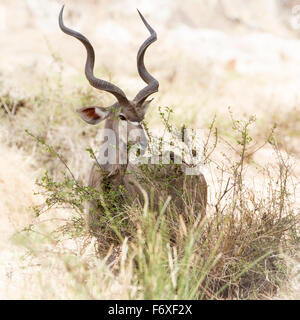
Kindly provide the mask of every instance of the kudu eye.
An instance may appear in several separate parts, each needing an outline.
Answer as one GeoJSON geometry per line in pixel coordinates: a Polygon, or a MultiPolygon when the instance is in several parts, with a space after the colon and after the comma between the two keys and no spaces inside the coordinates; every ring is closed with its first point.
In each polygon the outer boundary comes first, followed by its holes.
{"type": "Polygon", "coordinates": [[[127,120],[125,116],[121,114],[120,113],[119,118],[120,120],[125,121],[127,120]]]}

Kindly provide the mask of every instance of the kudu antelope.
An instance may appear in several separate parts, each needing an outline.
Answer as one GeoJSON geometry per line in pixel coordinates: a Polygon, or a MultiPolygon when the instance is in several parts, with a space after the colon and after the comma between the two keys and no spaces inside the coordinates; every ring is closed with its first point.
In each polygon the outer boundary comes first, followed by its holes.
{"type": "MultiPolygon", "coordinates": [[[[108,154],[103,160],[103,152],[99,154],[97,161],[92,168],[89,180],[89,186],[103,192],[107,186],[117,191],[123,185],[129,198],[133,201],[138,198],[141,199],[138,185],[135,182],[137,176],[130,173],[134,172],[136,174],[140,172],[139,167],[121,159],[128,159],[128,144],[139,144],[141,148],[147,147],[147,137],[142,123],[149,105],[152,100],[146,100],[149,96],[158,91],[159,83],[147,70],[144,64],[144,56],[147,48],[158,39],[156,33],[138,10],[138,12],[144,24],[150,33],[150,35],[143,43],[139,49],[137,56],[137,67],[140,76],[147,85],[137,94],[133,100],[128,100],[125,94],[120,88],[113,84],[104,80],[95,77],[93,72],[95,59],[94,49],[87,38],[81,34],[65,26],[63,22],[63,13],[64,7],[62,7],[59,17],[59,26],[63,32],[77,39],[85,46],[87,53],[87,57],[85,67],[85,75],[90,84],[97,89],[111,93],[116,98],[117,102],[106,108],[94,106],[81,108],[77,111],[83,120],[90,124],[95,125],[105,120],[104,131],[113,132],[116,138],[115,141],[108,151],[114,157],[113,161],[108,154]],[[122,128],[127,127],[126,133],[122,134],[122,128]]],[[[168,186],[159,191],[154,197],[164,194],[171,195],[175,204],[179,206],[183,206],[185,199],[178,195],[178,190],[182,190],[187,187],[189,188],[188,195],[197,204],[195,208],[204,215],[207,198],[207,187],[205,179],[202,174],[196,177],[189,177],[184,175],[182,170],[179,169],[179,173],[168,186]]],[[[97,222],[103,211],[97,201],[92,201],[89,205],[88,224],[93,233],[97,233],[97,222]]],[[[170,177],[170,170],[174,170],[174,166],[170,165],[167,170],[160,171],[160,176],[170,177]]],[[[150,183],[144,180],[143,188],[150,194],[150,183]]],[[[103,139],[100,149],[108,142],[103,139]]]]}

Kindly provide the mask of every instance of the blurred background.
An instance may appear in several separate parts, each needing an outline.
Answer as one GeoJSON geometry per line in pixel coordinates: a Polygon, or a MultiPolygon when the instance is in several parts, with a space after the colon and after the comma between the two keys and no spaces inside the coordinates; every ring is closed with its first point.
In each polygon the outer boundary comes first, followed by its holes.
{"type": "Polygon", "coordinates": [[[1,34],[0,69],[6,82],[27,92],[33,91],[36,82],[41,76],[53,71],[53,55],[61,60],[63,68],[63,76],[69,81],[69,85],[75,85],[80,81],[86,85],[83,72],[85,60],[85,50],[81,43],[61,32],[58,26],[58,14],[63,2],[66,5],[64,15],[66,25],[85,34],[94,46],[96,53],[96,70],[99,77],[111,76],[111,80],[119,84],[129,96],[133,96],[144,85],[136,71],[136,54],[139,47],[148,34],[135,9],[140,9],[158,33],[158,40],[147,53],[146,64],[151,71],[160,81],[160,92],[155,98],[161,105],[172,105],[176,110],[177,115],[196,122],[193,109],[183,107],[189,105],[199,108],[199,116],[207,121],[215,111],[222,112],[229,105],[240,114],[256,112],[258,116],[266,113],[271,116],[270,111],[287,112],[299,104],[300,32],[300,1],[290,0],[253,0],[249,1],[237,0],[188,0],[184,2],[177,0],[152,1],[140,0],[92,0],[84,1],[24,0],[2,0],[0,6],[0,26],[1,34]]]}
{"type": "MultiPolygon", "coordinates": [[[[149,35],[137,13],[136,8],[140,10],[158,34],[158,40],[146,52],[145,63],[148,69],[160,82],[160,88],[147,115],[147,120],[152,128],[160,128],[158,112],[158,106],[170,106],[174,111],[173,122],[177,125],[184,124],[207,132],[214,115],[220,135],[229,139],[233,138],[232,121],[228,109],[229,105],[236,119],[246,119],[254,114],[257,120],[253,135],[253,149],[262,144],[276,122],[279,147],[293,163],[293,176],[300,177],[299,163],[300,151],[300,0],[91,0],[0,0],[0,226],[0,263],[5,266],[0,282],[6,289],[0,293],[0,297],[14,296],[19,292],[18,297],[26,297],[26,282],[16,278],[13,284],[6,275],[18,265],[15,250],[7,246],[7,240],[13,232],[30,221],[27,208],[40,200],[33,196],[35,178],[39,177],[43,169],[49,170],[54,176],[58,173],[59,161],[44,155],[23,131],[28,128],[35,134],[42,136],[51,144],[57,146],[66,158],[70,167],[79,178],[85,181],[92,161],[84,148],[97,146],[97,128],[82,123],[75,113],[75,109],[93,103],[104,106],[109,105],[113,100],[111,96],[91,88],[84,76],[86,53],[81,43],[63,33],[58,26],[58,16],[61,6],[65,3],[64,18],[65,25],[84,34],[93,45],[96,53],[95,75],[119,85],[130,99],[145,85],[136,72],[136,54],[141,44],[149,35]]],[[[272,147],[267,145],[264,149],[257,151],[249,163],[249,171],[254,170],[258,161],[267,166],[275,160],[272,147]]],[[[30,297],[44,297],[38,288],[30,292],[30,297]]],[[[260,175],[253,174],[259,189],[260,175]]],[[[219,150],[232,153],[222,144],[219,150]]]]}

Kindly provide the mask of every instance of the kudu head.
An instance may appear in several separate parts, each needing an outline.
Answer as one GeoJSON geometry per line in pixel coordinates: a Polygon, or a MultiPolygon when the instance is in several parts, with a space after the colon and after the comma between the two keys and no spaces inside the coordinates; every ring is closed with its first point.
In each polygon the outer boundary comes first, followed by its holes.
{"type": "Polygon", "coordinates": [[[95,59],[95,55],[93,47],[87,38],[81,34],[65,26],[63,22],[63,15],[64,5],[60,11],[59,20],[59,26],[63,32],[78,39],[85,47],[87,51],[87,57],[85,67],[85,75],[90,84],[97,89],[105,91],[112,94],[116,98],[117,102],[111,106],[106,108],[94,106],[81,108],[77,111],[83,120],[90,124],[97,124],[104,120],[108,121],[111,129],[117,134],[117,138],[128,140],[131,132],[139,128],[139,134],[135,135],[137,137],[130,140],[131,144],[140,143],[145,147],[146,135],[141,123],[152,100],[146,100],[149,96],[158,91],[159,83],[147,70],[144,64],[144,56],[147,48],[158,39],[156,33],[148,23],[140,12],[138,12],[144,24],[149,31],[150,35],[141,46],[137,55],[137,66],[139,74],[147,85],[137,94],[133,100],[128,100],[124,92],[117,86],[107,81],[95,77],[93,72],[95,59]],[[119,137],[118,133],[120,126],[124,127],[124,123],[127,128],[127,137],[119,137]]]}

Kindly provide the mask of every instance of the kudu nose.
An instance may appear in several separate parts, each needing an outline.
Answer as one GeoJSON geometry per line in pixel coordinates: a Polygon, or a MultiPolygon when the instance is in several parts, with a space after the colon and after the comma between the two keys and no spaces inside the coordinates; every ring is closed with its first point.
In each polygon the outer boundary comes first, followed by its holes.
{"type": "Polygon", "coordinates": [[[136,139],[135,147],[136,145],[136,147],[139,151],[140,155],[144,155],[146,151],[148,145],[148,141],[146,136],[144,135],[140,136],[139,135],[136,139]]]}

